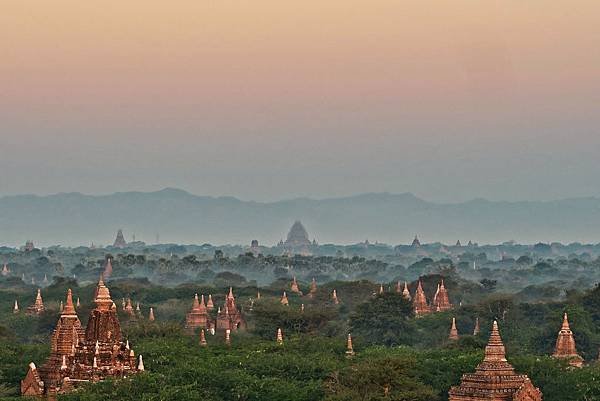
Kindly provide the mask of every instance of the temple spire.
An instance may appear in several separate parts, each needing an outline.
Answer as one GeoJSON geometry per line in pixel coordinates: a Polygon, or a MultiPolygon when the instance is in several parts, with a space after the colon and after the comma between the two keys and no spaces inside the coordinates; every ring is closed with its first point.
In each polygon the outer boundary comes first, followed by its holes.
{"type": "Polygon", "coordinates": [[[553,357],[567,359],[570,365],[574,367],[582,367],[583,363],[583,359],[577,352],[574,336],[569,324],[567,313],[564,313],[562,325],[557,338],[553,357]]]}
{"type": "Polygon", "coordinates": [[[473,333],[474,337],[475,336],[479,335],[480,331],[480,326],[479,319],[480,318],[476,317],[475,325],[473,333]]]}
{"type": "Polygon", "coordinates": [[[295,293],[299,293],[302,291],[300,291],[295,275],[291,284],[291,291],[295,293]]]}
{"type": "Polygon", "coordinates": [[[143,361],[143,358],[141,354],[139,356],[139,362],[137,368],[138,371],[143,372],[145,369],[143,361]]]}
{"type": "Polygon", "coordinates": [[[205,335],[205,331],[206,330],[202,329],[200,331],[200,338],[199,343],[200,341],[200,346],[205,347],[207,346],[207,343],[205,335]]]}
{"type": "Polygon", "coordinates": [[[379,294],[383,294],[384,293],[384,289],[383,284],[380,284],[379,293],[379,294]]]}
{"type": "Polygon", "coordinates": [[[454,318],[452,318],[452,325],[450,330],[449,339],[450,340],[455,341],[459,339],[459,337],[456,325],[456,319],[454,318]]]}
{"type": "Polygon", "coordinates": [[[404,287],[404,288],[402,292],[404,298],[411,300],[412,299],[408,286],[407,282],[405,280],[404,287]]]}
{"type": "Polygon", "coordinates": [[[426,296],[422,287],[421,279],[420,281],[419,279],[413,302],[414,311],[417,316],[431,312],[427,302],[426,296]]]}
{"type": "Polygon", "coordinates": [[[148,320],[151,321],[155,321],[155,317],[154,314],[153,307],[151,307],[149,313],[149,315],[148,320]]]}
{"type": "Polygon", "coordinates": [[[287,297],[286,292],[284,291],[282,296],[280,300],[280,303],[283,305],[287,306],[289,305],[289,301],[287,297]]]}
{"type": "Polygon", "coordinates": [[[105,286],[104,281],[102,275],[101,275],[97,286],[95,299],[94,301],[96,304],[98,309],[103,310],[108,310],[112,307],[113,303],[111,298],[109,289],[105,286]]]}
{"type": "Polygon", "coordinates": [[[15,314],[19,312],[19,310],[18,301],[15,299],[13,311],[14,314],[15,312],[15,314]]]}
{"type": "Polygon", "coordinates": [[[212,295],[210,294],[209,294],[207,303],[206,305],[207,309],[211,310],[214,309],[214,304],[212,299],[212,295]]]}
{"type": "Polygon", "coordinates": [[[492,326],[492,329],[488,343],[485,349],[485,354],[484,361],[489,362],[499,362],[497,361],[506,362],[505,347],[502,341],[498,328],[498,324],[495,319],[492,326]]]}
{"type": "Polygon", "coordinates": [[[350,357],[354,356],[353,344],[351,334],[349,333],[347,337],[347,344],[346,357],[350,358],[350,357]]]}
{"type": "Polygon", "coordinates": [[[278,328],[277,333],[276,340],[279,345],[283,345],[283,338],[282,329],[280,328],[278,328]]]}
{"type": "Polygon", "coordinates": [[[62,313],[63,316],[68,315],[76,315],[76,313],[72,298],[72,290],[68,288],[66,297],[66,301],[63,308],[62,313]]]}
{"type": "Polygon", "coordinates": [[[339,304],[340,302],[338,297],[337,294],[336,290],[334,288],[332,295],[332,300],[334,303],[335,304],[339,304]]]}

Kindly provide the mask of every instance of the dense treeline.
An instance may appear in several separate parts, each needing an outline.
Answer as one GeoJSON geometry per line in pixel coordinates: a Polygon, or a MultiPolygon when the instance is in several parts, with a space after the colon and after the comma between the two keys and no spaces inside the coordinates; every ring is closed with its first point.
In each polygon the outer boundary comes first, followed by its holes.
{"type": "MultiPolygon", "coordinates": [[[[589,288],[597,271],[597,261],[551,260],[537,261],[529,257],[486,263],[484,254],[477,257],[478,268],[473,270],[471,261],[422,258],[406,266],[356,257],[255,257],[247,254],[232,258],[221,254],[202,261],[189,255],[167,259],[165,270],[188,278],[177,284],[167,280],[163,285],[155,284],[155,277],[137,273],[152,271],[152,255],[114,255],[113,274],[108,284],[119,309],[123,330],[138,354],[143,354],[147,372],[127,380],[90,385],[74,394],[60,398],[70,400],[347,400],[446,400],[449,387],[459,382],[461,374],[472,371],[481,358],[492,320],[498,319],[510,360],[520,372],[527,373],[549,401],[589,400],[600,397],[600,367],[596,361],[600,347],[600,287],[589,288]],[[195,293],[212,295],[216,306],[222,305],[229,287],[233,285],[238,307],[243,310],[249,330],[233,335],[231,348],[224,345],[222,335],[208,336],[208,349],[200,348],[197,337],[183,334],[183,322],[195,293]],[[443,278],[455,309],[415,318],[411,302],[395,292],[397,280],[407,280],[412,294],[419,276],[429,300],[443,278]],[[584,369],[571,369],[550,357],[564,311],[568,313],[579,351],[586,361],[584,369]],[[301,292],[308,294],[313,275],[318,281],[318,291],[311,297],[290,292],[290,279],[298,275],[301,292]],[[140,305],[141,313],[133,319],[121,312],[120,304],[125,297],[140,305]],[[353,334],[356,355],[350,359],[344,354],[347,333],[353,334]],[[457,343],[447,340],[452,317],[456,318],[460,339],[457,343]],[[273,273],[273,280],[259,288],[252,278],[273,273]],[[276,328],[282,328],[285,339],[283,347],[275,343],[276,328]],[[548,279],[533,285],[524,285],[535,274],[548,279]],[[512,280],[524,289],[510,292],[504,290],[512,280]],[[158,321],[151,323],[145,317],[152,306],[158,321]],[[472,335],[476,317],[481,321],[481,334],[472,335]],[[279,299],[286,289],[290,306],[281,305],[279,299]],[[330,296],[335,288],[341,303],[335,305],[330,296]],[[584,287],[573,284],[583,276],[587,281],[584,287]],[[379,295],[380,284],[385,292],[379,295]]],[[[85,326],[97,280],[106,259],[96,257],[72,278],[72,268],[58,263],[56,254],[23,255],[9,265],[11,273],[0,278],[0,396],[10,399],[18,393],[19,380],[23,377],[31,360],[41,364],[49,351],[49,337],[59,316],[59,304],[69,287],[82,304],[76,311],[85,326]],[[36,286],[20,280],[19,271],[45,271],[52,280],[42,291],[47,311],[37,318],[24,315],[23,310],[34,301],[36,286]],[[11,313],[16,298],[21,306],[21,313],[11,313]]]]}

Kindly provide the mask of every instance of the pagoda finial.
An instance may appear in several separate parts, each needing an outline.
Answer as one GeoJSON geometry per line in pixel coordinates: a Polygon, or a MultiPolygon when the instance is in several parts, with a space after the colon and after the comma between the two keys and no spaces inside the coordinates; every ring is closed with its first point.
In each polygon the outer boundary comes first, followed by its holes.
{"type": "Polygon", "coordinates": [[[347,344],[346,357],[350,357],[354,356],[353,344],[351,334],[349,333],[347,337],[347,344]]]}
{"type": "Polygon", "coordinates": [[[207,346],[207,343],[205,335],[205,330],[203,329],[201,329],[200,334],[200,346],[205,347],[207,346]]]}
{"type": "Polygon", "coordinates": [[[229,288],[228,298],[234,298],[233,291],[232,292],[232,287],[229,288]]]}
{"type": "Polygon", "coordinates": [[[278,328],[277,333],[276,340],[279,345],[283,345],[283,338],[282,329],[280,328],[278,328]]]}
{"type": "Polygon", "coordinates": [[[206,308],[205,299],[203,294],[201,295],[200,306],[202,308],[206,308]]]}
{"type": "Polygon", "coordinates": [[[76,313],[72,298],[72,291],[73,290],[69,289],[67,290],[66,301],[62,311],[62,315],[76,315],[76,313]]]}
{"type": "Polygon", "coordinates": [[[498,328],[498,324],[495,319],[492,326],[492,329],[488,343],[485,349],[485,354],[484,361],[506,361],[505,352],[505,348],[500,335],[498,328]]]}
{"type": "Polygon", "coordinates": [[[570,330],[570,324],[569,326],[568,316],[566,312],[565,312],[563,316],[563,321],[561,330],[570,330]]]}
{"type": "Polygon", "coordinates": [[[212,295],[210,294],[209,294],[207,303],[206,305],[207,309],[211,310],[214,309],[214,304],[212,299],[212,295]]]}

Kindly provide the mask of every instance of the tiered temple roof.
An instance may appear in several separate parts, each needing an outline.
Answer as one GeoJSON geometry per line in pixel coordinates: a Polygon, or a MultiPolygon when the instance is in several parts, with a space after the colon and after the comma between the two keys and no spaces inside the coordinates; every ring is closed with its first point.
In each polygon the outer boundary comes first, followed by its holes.
{"type": "Polygon", "coordinates": [[[204,295],[201,296],[201,301],[199,301],[197,293],[195,294],[193,303],[192,307],[190,311],[186,316],[186,322],[185,327],[187,331],[191,334],[198,328],[208,328],[208,313],[207,308],[204,301],[204,295]]]}
{"type": "Polygon", "coordinates": [[[297,282],[296,278],[294,275],[293,280],[290,286],[291,288],[291,292],[302,295],[302,293],[299,288],[299,286],[297,282]]]}
{"type": "Polygon", "coordinates": [[[414,311],[417,316],[425,314],[432,312],[431,311],[427,302],[426,296],[424,290],[423,290],[421,281],[419,280],[413,301],[413,305],[414,311]]]}
{"type": "Polygon", "coordinates": [[[96,382],[110,377],[120,378],[143,370],[143,362],[137,363],[134,351],[129,347],[129,343],[123,343],[116,307],[111,299],[109,291],[101,278],[97,286],[95,299],[96,307],[91,312],[84,332],[73,305],[71,290],[68,291],[66,302],[53,335],[51,354],[45,364],[38,370],[33,362],[21,385],[21,395],[36,396],[58,394],[68,392],[81,383],[96,382]]]}
{"type": "Polygon", "coordinates": [[[440,285],[438,285],[438,289],[434,298],[433,307],[436,311],[446,311],[452,309],[452,304],[450,303],[448,293],[445,287],[443,279],[442,278],[440,285]]]}
{"type": "Polygon", "coordinates": [[[582,367],[584,359],[577,353],[575,341],[569,323],[567,313],[564,313],[562,326],[558,334],[558,336],[553,357],[568,359],[570,365],[576,367],[582,367]]]}
{"type": "Polygon", "coordinates": [[[36,299],[33,305],[29,306],[27,309],[27,313],[31,315],[39,315],[45,311],[45,308],[43,302],[40,289],[38,289],[37,292],[36,299]]]}
{"type": "Polygon", "coordinates": [[[246,323],[241,313],[238,309],[236,305],[235,298],[233,294],[232,288],[230,286],[229,292],[226,298],[225,302],[224,307],[221,311],[217,316],[216,329],[236,331],[241,328],[245,328],[246,323]]]}
{"type": "Polygon", "coordinates": [[[527,375],[516,374],[513,367],[507,361],[505,355],[505,348],[499,333],[497,322],[494,321],[489,341],[486,347],[484,360],[477,367],[475,373],[463,374],[460,386],[453,386],[449,392],[449,401],[542,401],[542,392],[533,385],[527,375]]]}

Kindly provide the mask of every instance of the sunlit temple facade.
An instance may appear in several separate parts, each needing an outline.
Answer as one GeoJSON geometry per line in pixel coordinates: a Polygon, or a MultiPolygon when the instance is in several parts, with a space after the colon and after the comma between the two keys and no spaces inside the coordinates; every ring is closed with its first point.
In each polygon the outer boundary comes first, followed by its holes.
{"type": "Polygon", "coordinates": [[[110,292],[101,278],[96,288],[95,301],[96,306],[90,313],[87,328],[83,328],[77,314],[72,298],[71,290],[68,290],[65,303],[51,340],[51,354],[44,364],[39,368],[32,362],[25,377],[21,382],[21,394],[25,396],[49,396],[69,392],[82,383],[96,382],[109,378],[123,378],[144,370],[141,356],[137,359],[128,342],[123,342],[120,325],[117,315],[117,308],[110,296],[110,292]]]}
{"type": "Polygon", "coordinates": [[[542,401],[542,392],[534,386],[527,375],[517,374],[511,364],[506,360],[505,349],[498,328],[498,323],[494,321],[489,341],[485,349],[484,359],[477,367],[475,373],[468,373],[463,375],[460,385],[452,387],[449,392],[449,401],[542,401]]]}

